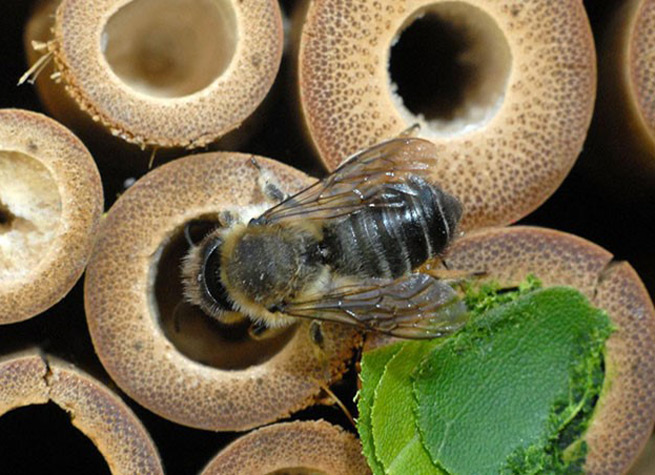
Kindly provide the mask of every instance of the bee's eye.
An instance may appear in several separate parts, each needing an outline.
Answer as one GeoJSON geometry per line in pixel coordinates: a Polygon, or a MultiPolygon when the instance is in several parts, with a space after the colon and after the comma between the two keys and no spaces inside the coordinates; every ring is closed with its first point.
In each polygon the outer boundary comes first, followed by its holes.
{"type": "Polygon", "coordinates": [[[219,238],[207,244],[203,252],[203,263],[200,276],[201,284],[205,297],[212,301],[213,306],[217,306],[226,310],[233,310],[233,307],[228,298],[228,294],[221,280],[221,254],[222,242],[219,238]]]}

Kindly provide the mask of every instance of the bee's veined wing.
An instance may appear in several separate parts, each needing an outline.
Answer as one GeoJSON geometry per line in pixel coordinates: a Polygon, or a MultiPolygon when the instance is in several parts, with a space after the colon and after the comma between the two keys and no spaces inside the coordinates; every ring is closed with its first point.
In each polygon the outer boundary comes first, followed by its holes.
{"type": "Polygon", "coordinates": [[[330,175],[268,210],[257,219],[260,223],[273,223],[291,219],[323,219],[338,218],[368,207],[387,207],[400,206],[401,202],[398,192],[413,193],[405,184],[409,175],[425,176],[436,159],[435,148],[431,142],[417,138],[396,138],[377,145],[353,155],[330,175]]]}
{"type": "Polygon", "coordinates": [[[438,337],[454,332],[464,324],[468,314],[466,306],[451,286],[427,274],[412,273],[392,281],[373,280],[357,285],[353,285],[337,288],[317,300],[289,303],[281,309],[284,313],[298,317],[338,322],[357,326],[366,329],[409,339],[426,339],[438,337]]]}

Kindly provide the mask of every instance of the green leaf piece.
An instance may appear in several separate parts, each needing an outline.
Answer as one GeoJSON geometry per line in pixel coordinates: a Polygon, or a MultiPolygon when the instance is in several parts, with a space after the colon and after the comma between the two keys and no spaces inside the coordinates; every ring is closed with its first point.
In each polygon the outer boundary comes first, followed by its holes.
{"type": "MultiPolygon", "coordinates": [[[[611,331],[611,324],[605,313],[590,306],[583,295],[571,288],[551,288],[535,291],[474,317],[464,330],[437,346],[423,361],[415,375],[414,388],[417,422],[422,441],[434,464],[453,474],[529,473],[578,473],[585,457],[585,446],[577,440],[586,428],[603,383],[602,360],[605,342],[611,331]]],[[[376,437],[376,399],[372,416],[376,448],[381,448],[376,437]]],[[[397,402],[395,411],[404,411],[408,403],[397,402]]],[[[383,381],[393,364],[393,359],[387,366],[383,381]]],[[[388,454],[377,453],[382,462],[388,454]]]]}
{"type": "Polygon", "coordinates": [[[433,341],[407,342],[403,346],[387,364],[375,391],[375,398],[371,414],[372,430],[376,456],[388,475],[402,475],[412,473],[429,475],[445,473],[435,466],[422,444],[415,422],[414,400],[411,375],[423,360],[441,341],[433,341]]]}
{"type": "Polygon", "coordinates": [[[371,410],[373,405],[375,390],[388,362],[399,352],[403,344],[396,344],[380,348],[373,351],[364,353],[361,362],[361,370],[360,374],[361,388],[357,395],[357,403],[359,415],[357,422],[357,428],[360,438],[362,444],[363,452],[374,474],[384,474],[384,470],[376,456],[373,439],[371,424],[371,410]]]}

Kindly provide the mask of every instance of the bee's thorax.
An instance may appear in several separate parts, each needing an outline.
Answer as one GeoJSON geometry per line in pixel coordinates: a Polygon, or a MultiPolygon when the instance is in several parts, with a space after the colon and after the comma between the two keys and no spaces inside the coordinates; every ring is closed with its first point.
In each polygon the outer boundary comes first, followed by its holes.
{"type": "Polygon", "coordinates": [[[226,243],[227,251],[223,255],[222,276],[232,298],[241,306],[252,303],[268,308],[277,306],[292,299],[319,274],[321,265],[318,242],[311,234],[298,229],[275,226],[248,226],[234,238],[234,242],[226,243]]]}

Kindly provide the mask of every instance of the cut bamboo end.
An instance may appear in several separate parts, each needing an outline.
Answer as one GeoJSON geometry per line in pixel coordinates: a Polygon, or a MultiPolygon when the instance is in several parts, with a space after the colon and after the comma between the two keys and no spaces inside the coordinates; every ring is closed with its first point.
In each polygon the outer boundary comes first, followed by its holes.
{"type": "Polygon", "coordinates": [[[605,24],[599,25],[598,40],[598,98],[588,143],[589,150],[594,152],[581,161],[581,166],[587,175],[611,195],[613,200],[632,206],[651,202],[655,186],[655,109],[653,105],[655,94],[655,79],[653,79],[652,52],[655,47],[655,2],[648,0],[626,0],[609,7],[605,24]]]}
{"type": "Polygon", "coordinates": [[[654,149],[655,148],[655,65],[653,60],[655,53],[655,0],[640,0],[636,15],[633,20],[633,26],[630,37],[629,52],[630,78],[634,92],[639,115],[645,126],[654,149]]]}
{"type": "Polygon", "coordinates": [[[299,91],[306,128],[326,167],[332,170],[351,153],[398,134],[414,124],[421,124],[419,135],[435,142],[440,158],[433,175],[446,189],[460,198],[464,205],[463,227],[468,228],[512,223],[536,208],[554,192],[571,168],[582,147],[591,118],[596,88],[595,50],[589,24],[582,4],[576,0],[522,3],[484,0],[448,1],[422,0],[397,2],[392,0],[358,2],[317,0],[309,6],[302,32],[299,51],[299,91]]]}
{"type": "MultiPolygon", "coordinates": [[[[215,141],[241,125],[261,103],[272,85],[280,64],[283,44],[281,15],[277,2],[270,0],[243,2],[232,0],[103,0],[90,4],[81,0],[63,0],[57,9],[47,47],[54,60],[57,77],[83,112],[115,135],[143,147],[200,147],[215,141]]],[[[33,20],[33,32],[39,32],[39,21],[33,20]]],[[[45,103],[57,103],[52,98],[45,103]]],[[[44,89],[42,94],[54,93],[44,89]]]]}
{"type": "Polygon", "coordinates": [[[584,437],[589,447],[585,469],[586,473],[625,473],[637,457],[652,431],[655,420],[655,310],[648,294],[638,276],[629,264],[622,262],[613,262],[611,254],[598,246],[576,236],[542,228],[514,227],[510,228],[483,230],[469,234],[454,244],[446,260],[448,268],[487,272],[486,278],[503,283],[518,283],[532,273],[540,278],[545,286],[566,285],[580,290],[596,306],[606,310],[616,329],[607,342],[605,364],[608,381],[596,407],[592,421],[584,437]]]}
{"type": "Polygon", "coordinates": [[[70,415],[72,424],[89,438],[99,450],[114,474],[164,474],[156,448],[148,434],[140,422],[128,407],[119,398],[98,381],[69,364],[52,357],[41,355],[38,351],[32,350],[27,352],[10,355],[0,359],[0,416],[16,408],[53,402],[70,415]]]}
{"type": "Polygon", "coordinates": [[[202,475],[261,474],[295,474],[364,475],[371,472],[361,452],[361,446],[358,440],[351,434],[322,420],[275,424],[255,431],[238,439],[219,453],[203,470],[202,475]]]}
{"type": "MultiPolygon", "coordinates": [[[[258,182],[261,173],[248,155],[235,153],[210,153],[186,157],[152,171],[128,190],[111,209],[102,224],[97,245],[87,270],[85,285],[85,306],[91,337],[101,361],[116,383],[136,401],[161,416],[187,426],[212,430],[245,430],[280,419],[317,401],[323,388],[340,377],[361,336],[343,324],[324,325],[324,354],[320,354],[310,336],[308,321],[290,327],[274,338],[259,341],[250,339],[244,330],[220,327],[201,311],[184,304],[180,267],[188,246],[183,236],[184,225],[195,219],[217,220],[219,211],[266,203],[258,182]]],[[[296,192],[312,183],[312,179],[289,167],[265,158],[257,157],[258,166],[275,178],[287,192],[296,192]]]]}
{"type": "Polygon", "coordinates": [[[81,275],[90,254],[103,207],[103,196],[100,177],[92,157],[81,142],[60,124],[40,114],[19,110],[0,110],[0,324],[21,321],[41,313],[65,296],[81,275]]]}

